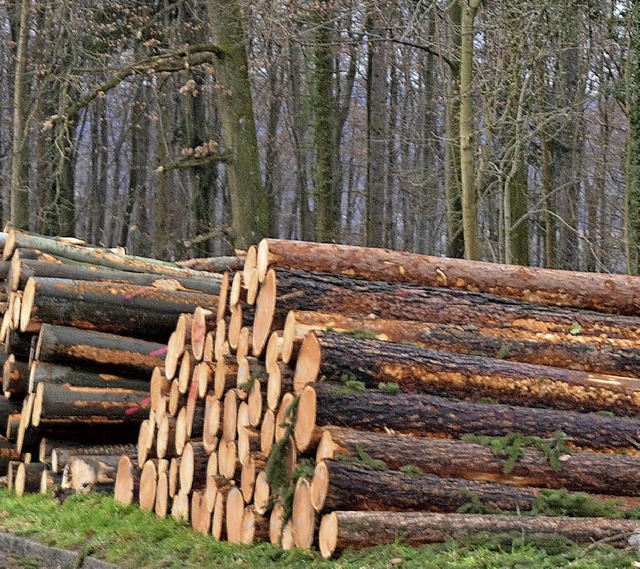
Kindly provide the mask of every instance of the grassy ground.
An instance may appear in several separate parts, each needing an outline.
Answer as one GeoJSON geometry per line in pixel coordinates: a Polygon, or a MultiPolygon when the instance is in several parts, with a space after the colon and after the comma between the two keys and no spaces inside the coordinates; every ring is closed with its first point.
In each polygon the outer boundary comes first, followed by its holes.
{"type": "Polygon", "coordinates": [[[636,551],[618,551],[605,545],[595,545],[581,548],[561,540],[552,540],[545,543],[524,543],[518,538],[495,539],[464,543],[449,543],[418,548],[405,547],[399,544],[358,552],[347,552],[336,561],[324,562],[317,553],[298,550],[286,552],[265,544],[252,547],[235,546],[196,534],[185,525],[170,519],[162,520],[135,507],[121,507],[106,495],[72,496],[61,506],[49,496],[35,495],[18,498],[5,490],[0,490],[0,530],[28,536],[47,544],[78,550],[126,567],[142,568],[147,567],[204,568],[208,567],[269,568],[374,568],[467,569],[520,568],[542,569],[560,567],[576,569],[616,569],[640,567],[640,554],[636,551]]]}

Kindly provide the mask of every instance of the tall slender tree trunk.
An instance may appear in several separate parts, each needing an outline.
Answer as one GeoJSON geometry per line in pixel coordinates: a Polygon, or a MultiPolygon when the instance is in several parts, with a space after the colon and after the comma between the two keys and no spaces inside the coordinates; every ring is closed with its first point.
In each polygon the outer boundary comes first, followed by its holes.
{"type": "MultiPolygon", "coordinates": [[[[445,113],[445,159],[444,170],[447,225],[447,252],[448,256],[457,258],[464,257],[464,239],[462,227],[462,212],[460,170],[460,134],[459,130],[460,120],[460,65],[454,61],[449,67],[449,79],[447,83],[447,95],[445,113]]],[[[449,21],[450,44],[450,51],[457,54],[461,53],[461,16],[462,12],[459,0],[450,0],[447,12],[449,21]]]]}
{"type": "Polygon", "coordinates": [[[333,57],[331,44],[332,38],[332,22],[327,0],[319,0],[318,4],[315,40],[315,74],[314,107],[315,115],[314,126],[316,157],[316,186],[315,190],[316,206],[316,239],[324,243],[337,240],[339,228],[336,217],[336,203],[334,189],[334,165],[335,151],[333,147],[335,140],[335,121],[333,57]]]}
{"type": "Polygon", "coordinates": [[[366,240],[367,245],[373,247],[381,247],[385,246],[384,223],[385,189],[386,141],[387,103],[388,89],[387,78],[386,47],[382,40],[384,34],[377,9],[374,5],[367,19],[368,46],[367,67],[367,195],[366,240]]]}
{"type": "Polygon", "coordinates": [[[477,200],[475,182],[473,137],[474,125],[472,89],[473,82],[474,40],[474,22],[481,0],[461,0],[461,38],[460,61],[460,153],[462,204],[462,216],[465,254],[465,258],[475,260],[480,258],[480,248],[478,231],[477,208],[477,200]]]}
{"type": "Polygon", "coordinates": [[[27,143],[26,98],[27,80],[26,82],[27,51],[29,32],[30,10],[30,0],[21,0],[17,48],[15,60],[14,86],[13,97],[13,130],[12,153],[11,182],[11,221],[17,229],[29,229],[29,153],[27,143]]]}
{"type": "Polygon", "coordinates": [[[232,222],[235,233],[235,247],[246,248],[269,233],[269,214],[266,197],[261,177],[256,131],[246,49],[246,42],[238,0],[208,0],[209,21],[214,41],[224,53],[215,62],[218,100],[225,148],[231,157],[226,169],[231,201],[232,222]]]}

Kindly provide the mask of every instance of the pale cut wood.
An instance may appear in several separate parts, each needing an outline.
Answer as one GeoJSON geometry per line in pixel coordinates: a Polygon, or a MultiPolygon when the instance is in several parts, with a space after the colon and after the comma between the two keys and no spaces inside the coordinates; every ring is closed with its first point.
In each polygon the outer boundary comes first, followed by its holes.
{"type": "Polygon", "coordinates": [[[205,302],[196,307],[193,313],[191,336],[191,350],[196,360],[202,360],[204,353],[204,346],[207,333],[215,330],[216,326],[218,308],[216,303],[207,303],[205,302]]]}
{"type": "Polygon", "coordinates": [[[297,480],[294,494],[291,521],[294,543],[297,548],[310,549],[313,544],[313,540],[315,528],[315,519],[316,513],[312,505],[311,496],[311,484],[307,478],[302,477],[297,480]]]}
{"type": "Polygon", "coordinates": [[[274,505],[270,515],[269,538],[270,543],[274,545],[281,545],[283,527],[284,507],[278,500],[274,505]]]}
{"type": "Polygon", "coordinates": [[[218,442],[218,438],[220,434],[221,418],[221,404],[214,394],[207,394],[205,401],[205,407],[203,433],[203,443],[208,453],[214,452],[217,448],[218,442]]]}
{"type": "Polygon", "coordinates": [[[209,512],[204,503],[204,495],[202,491],[197,490],[192,493],[191,500],[191,522],[192,526],[195,531],[204,535],[208,535],[211,528],[211,524],[212,514],[209,512]]]}
{"type": "Polygon", "coordinates": [[[123,454],[119,460],[116,476],[114,495],[115,500],[119,503],[125,505],[129,505],[139,500],[140,478],[140,470],[137,463],[128,455],[123,454]]]}
{"type": "Polygon", "coordinates": [[[190,507],[190,498],[189,494],[184,492],[181,490],[174,496],[171,511],[171,516],[178,521],[189,521],[191,516],[190,507]]]}
{"type": "Polygon", "coordinates": [[[208,332],[205,338],[204,349],[202,361],[210,362],[215,360],[215,337],[216,333],[212,332],[208,332]]]}
{"type": "Polygon", "coordinates": [[[263,455],[268,456],[273,446],[275,439],[276,418],[275,413],[270,409],[266,410],[260,429],[260,437],[261,451],[263,455]]]}
{"type": "Polygon", "coordinates": [[[232,308],[227,333],[227,339],[232,350],[235,352],[238,346],[240,334],[243,324],[243,313],[241,304],[238,304],[232,308]]]}
{"type": "Polygon", "coordinates": [[[233,356],[227,355],[217,360],[215,364],[214,389],[214,393],[217,399],[222,399],[228,391],[234,387],[237,382],[238,364],[233,356]]]}
{"type": "Polygon", "coordinates": [[[163,368],[156,366],[153,370],[149,387],[151,400],[151,409],[157,409],[160,405],[160,400],[164,397],[170,395],[171,385],[171,381],[167,379],[163,368]]]}
{"type": "Polygon", "coordinates": [[[258,514],[253,506],[246,506],[244,512],[241,527],[241,543],[248,545],[251,545],[258,542],[266,542],[269,538],[269,520],[266,518],[258,514]]]}
{"type": "Polygon", "coordinates": [[[237,421],[238,399],[236,390],[232,389],[225,394],[224,401],[222,423],[222,440],[226,442],[235,440],[237,429],[237,421]]]}
{"type": "Polygon", "coordinates": [[[226,517],[225,523],[227,539],[230,543],[241,543],[242,520],[244,512],[245,503],[240,490],[236,487],[232,487],[227,494],[225,507],[226,517]]]}
{"type": "Polygon", "coordinates": [[[197,364],[194,369],[193,374],[192,381],[197,384],[198,396],[200,399],[204,399],[208,390],[214,388],[214,381],[215,367],[212,362],[204,361],[197,364]]]}
{"type": "Polygon", "coordinates": [[[188,351],[183,353],[180,363],[178,374],[178,388],[180,392],[184,394],[188,392],[191,382],[192,375],[196,362],[188,351]]]}
{"type": "Polygon", "coordinates": [[[168,484],[169,496],[173,499],[179,490],[179,479],[180,461],[181,461],[180,457],[173,457],[170,461],[168,472],[168,484]]]}
{"type": "Polygon", "coordinates": [[[176,348],[180,353],[184,353],[191,344],[191,333],[193,317],[193,313],[184,313],[179,316],[174,332],[176,348]]]}
{"type": "Polygon", "coordinates": [[[253,269],[249,274],[248,279],[246,282],[246,303],[251,306],[255,304],[257,296],[259,291],[260,283],[258,277],[257,270],[253,269]]]}
{"type": "Polygon", "coordinates": [[[179,366],[180,360],[184,351],[179,349],[177,342],[178,339],[175,330],[170,335],[167,344],[164,365],[165,377],[169,380],[173,380],[176,376],[179,366]]]}
{"type": "Polygon", "coordinates": [[[276,367],[279,360],[283,360],[286,364],[290,360],[285,360],[283,351],[284,347],[284,340],[283,336],[284,332],[275,331],[271,333],[267,345],[265,355],[265,365],[267,373],[270,373],[276,367]]]}
{"type": "Polygon", "coordinates": [[[17,496],[22,496],[26,493],[39,493],[41,486],[41,477],[46,468],[46,465],[42,463],[20,463],[17,467],[13,489],[17,496]]]}
{"type": "Polygon", "coordinates": [[[238,360],[245,358],[249,355],[249,353],[251,346],[251,328],[248,326],[243,326],[240,331],[238,340],[238,344],[236,350],[236,356],[238,360]]]}
{"type": "Polygon", "coordinates": [[[152,511],[155,506],[156,493],[158,474],[157,461],[150,459],[143,465],[140,477],[140,481],[139,502],[140,506],[143,510],[152,511]]]}
{"type": "Polygon", "coordinates": [[[242,272],[236,272],[233,277],[230,290],[229,297],[229,308],[233,308],[235,306],[240,302],[242,294],[242,272]]]}
{"type": "Polygon", "coordinates": [[[257,513],[262,515],[267,513],[269,509],[271,496],[270,491],[270,486],[267,479],[267,473],[262,469],[256,476],[254,491],[254,505],[257,513]]]}
{"type": "Polygon", "coordinates": [[[217,322],[216,331],[210,333],[214,334],[213,355],[213,359],[217,361],[222,359],[223,355],[224,349],[225,344],[228,344],[227,339],[227,324],[225,319],[222,319],[217,322]]]}
{"type": "Polygon", "coordinates": [[[215,500],[215,504],[212,519],[211,530],[211,534],[214,539],[219,541],[222,540],[225,534],[224,529],[225,523],[225,515],[226,495],[221,492],[218,492],[215,500]]]}
{"type": "Polygon", "coordinates": [[[257,267],[257,247],[253,245],[248,248],[246,256],[244,262],[242,273],[243,280],[245,283],[249,280],[251,272],[257,267]]]}
{"type": "Polygon", "coordinates": [[[275,309],[276,295],[276,276],[274,271],[269,271],[260,289],[256,302],[254,320],[252,330],[252,352],[254,356],[259,357],[264,349],[272,330],[273,317],[275,309]]]}
{"type": "Polygon", "coordinates": [[[168,406],[167,410],[171,416],[177,416],[179,411],[186,403],[186,394],[180,392],[179,381],[176,379],[172,380],[168,406]]]}
{"type": "Polygon", "coordinates": [[[266,399],[267,407],[273,411],[277,411],[281,396],[284,393],[293,391],[293,382],[294,372],[286,364],[280,363],[274,367],[269,374],[267,382],[267,390],[266,399]]]}
{"type": "Polygon", "coordinates": [[[161,518],[165,518],[169,511],[170,499],[169,495],[168,480],[169,474],[167,470],[164,470],[158,473],[158,479],[156,489],[156,499],[154,509],[156,515],[161,518]]]}
{"type": "MultiPolygon", "coordinates": [[[[295,395],[289,392],[282,397],[275,420],[275,442],[279,442],[286,436],[288,436],[290,428],[294,423],[295,417],[293,410],[296,400],[295,395]]],[[[314,417],[310,418],[315,421],[314,417]]]]}
{"type": "Polygon", "coordinates": [[[238,458],[241,463],[243,463],[249,455],[257,457],[258,453],[262,457],[261,444],[261,433],[258,429],[249,427],[239,427],[237,444],[238,458]]]}
{"type": "Polygon", "coordinates": [[[229,272],[224,272],[220,284],[218,296],[218,303],[216,315],[216,322],[224,319],[226,314],[230,290],[229,276],[229,272]]]}
{"type": "Polygon", "coordinates": [[[203,490],[206,486],[206,479],[208,456],[201,442],[191,441],[185,445],[181,458],[179,475],[181,491],[189,493],[193,490],[203,490]]]}

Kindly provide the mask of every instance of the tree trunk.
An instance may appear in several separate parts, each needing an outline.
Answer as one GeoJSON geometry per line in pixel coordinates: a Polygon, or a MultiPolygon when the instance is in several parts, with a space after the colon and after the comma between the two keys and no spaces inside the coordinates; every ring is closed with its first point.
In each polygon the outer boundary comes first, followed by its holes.
{"type": "Polygon", "coordinates": [[[459,127],[460,143],[462,206],[462,219],[466,259],[480,259],[480,249],[477,214],[477,189],[475,185],[474,158],[475,151],[474,142],[473,90],[474,38],[474,22],[481,0],[459,0],[461,5],[461,17],[460,76],[460,123],[459,127]]]}
{"type": "Polygon", "coordinates": [[[115,373],[140,377],[149,377],[155,367],[163,366],[166,345],[117,335],[47,324],[42,324],[34,358],[40,362],[49,362],[93,369],[97,369],[103,373],[115,373]]]}
{"type": "Polygon", "coordinates": [[[7,236],[3,252],[3,260],[9,260],[17,248],[35,249],[42,253],[46,253],[79,262],[103,266],[112,269],[177,277],[192,277],[201,278],[205,276],[199,271],[181,267],[173,263],[161,261],[149,258],[118,254],[109,249],[105,249],[81,246],[58,240],[15,230],[11,230],[7,236]]]}
{"type": "Polygon", "coordinates": [[[13,290],[18,290],[24,287],[30,277],[41,277],[93,281],[97,282],[110,281],[141,286],[150,286],[158,288],[169,288],[177,290],[186,290],[203,292],[218,295],[220,290],[220,279],[211,276],[195,277],[162,276],[157,274],[141,273],[104,268],[99,265],[82,264],[73,262],[51,263],[45,263],[35,260],[21,260],[11,263],[11,272],[8,278],[8,286],[13,290]]]}
{"type": "Polygon", "coordinates": [[[247,56],[245,45],[246,36],[243,29],[240,8],[236,0],[208,0],[209,22],[216,42],[224,52],[215,63],[218,99],[225,147],[231,158],[227,165],[227,171],[231,203],[233,227],[235,232],[234,244],[238,248],[245,249],[269,232],[268,208],[261,176],[247,56]]]}
{"type": "Polygon", "coordinates": [[[21,330],[35,332],[45,323],[58,324],[146,338],[166,340],[174,329],[181,313],[193,312],[199,304],[217,309],[217,296],[200,293],[162,290],[157,288],[113,283],[95,283],[88,281],[76,281],[35,277],[29,280],[25,289],[21,313],[21,330]]]}
{"type": "Polygon", "coordinates": [[[316,467],[312,485],[312,503],[317,512],[336,510],[428,511],[445,512],[454,512],[471,501],[472,497],[479,500],[484,507],[508,511],[530,511],[539,493],[538,489],[530,487],[517,487],[487,482],[479,482],[449,478],[443,478],[432,475],[416,475],[395,471],[383,470],[372,470],[353,463],[330,460],[319,463],[316,467]]]}
{"type": "Polygon", "coordinates": [[[579,448],[598,449],[624,449],[635,455],[638,451],[639,439],[639,422],[633,419],[563,411],[482,403],[472,403],[425,395],[407,394],[387,395],[378,391],[368,390],[362,393],[350,394],[336,385],[314,384],[317,402],[316,426],[335,425],[366,430],[380,430],[388,428],[401,433],[411,433],[421,436],[433,436],[459,438],[466,434],[504,436],[512,433],[549,438],[561,431],[571,438],[571,444],[579,448]]]}
{"type": "Polygon", "coordinates": [[[640,412],[640,379],[600,375],[561,368],[498,360],[494,358],[460,354],[368,339],[364,340],[332,332],[313,332],[320,347],[319,359],[315,345],[309,357],[303,343],[298,360],[298,366],[308,365],[310,370],[317,370],[316,375],[312,371],[306,379],[314,382],[319,375],[338,382],[344,376],[363,382],[370,388],[374,388],[381,382],[396,382],[403,390],[450,396],[471,400],[491,398],[503,403],[537,406],[583,411],[607,411],[623,415],[637,416],[640,412]]]}
{"type": "Polygon", "coordinates": [[[367,174],[366,245],[372,247],[382,247],[384,243],[384,226],[385,185],[386,177],[385,173],[386,131],[387,115],[386,111],[388,91],[387,81],[386,48],[384,40],[384,28],[378,11],[383,8],[374,5],[369,8],[370,12],[367,16],[366,30],[368,39],[367,66],[367,174]]]}
{"type": "Polygon", "coordinates": [[[42,420],[52,420],[56,419],[77,420],[79,424],[83,420],[99,418],[106,423],[112,422],[131,423],[139,424],[149,412],[150,400],[146,392],[120,389],[75,387],[45,383],[40,383],[36,390],[32,423],[36,428],[42,420]]]}
{"type": "Polygon", "coordinates": [[[618,342],[613,338],[580,337],[569,333],[539,334],[522,330],[518,332],[496,327],[423,322],[365,317],[352,317],[337,313],[328,313],[308,311],[291,311],[285,320],[282,353],[289,353],[311,331],[331,331],[365,337],[369,337],[384,341],[477,356],[481,355],[492,358],[606,374],[634,377],[640,376],[640,360],[635,349],[629,345],[629,341],[618,342]]]}
{"type": "Polygon", "coordinates": [[[258,254],[258,274],[263,281],[268,266],[282,267],[344,275],[363,279],[406,283],[481,292],[543,304],[581,308],[628,315],[640,314],[640,283],[631,276],[559,271],[555,270],[452,259],[379,249],[370,249],[345,245],[313,243],[269,239],[262,242],[258,254]]]}
{"type": "Polygon", "coordinates": [[[19,23],[15,67],[13,101],[13,131],[11,169],[11,220],[15,227],[22,229],[29,229],[29,150],[27,143],[28,122],[27,117],[27,92],[28,84],[26,76],[27,65],[30,15],[30,0],[20,0],[19,23]]]}
{"type": "Polygon", "coordinates": [[[319,541],[320,551],[325,558],[337,555],[347,548],[357,549],[395,543],[400,535],[404,544],[411,546],[442,542],[451,539],[457,540],[471,537],[477,534],[513,534],[527,538],[546,536],[553,538],[559,536],[575,542],[589,544],[605,541],[609,544],[624,548],[629,546],[629,538],[640,531],[640,523],[634,520],[612,520],[604,518],[577,518],[536,516],[532,517],[478,514],[444,514],[420,512],[386,512],[333,512],[323,517],[320,527],[319,541]]]}
{"type": "Polygon", "coordinates": [[[83,368],[78,369],[44,362],[34,361],[31,367],[31,372],[27,382],[30,392],[35,391],[38,384],[44,382],[51,384],[66,385],[76,387],[110,388],[140,391],[149,391],[149,379],[141,375],[139,380],[103,373],[92,372],[83,368]]]}
{"type": "Polygon", "coordinates": [[[375,460],[382,460],[389,469],[400,470],[404,467],[412,467],[428,474],[479,481],[495,482],[520,486],[530,486],[615,495],[640,496],[640,482],[635,474],[640,467],[640,458],[615,454],[605,454],[589,452],[575,452],[564,454],[558,462],[558,469],[554,468],[545,454],[533,447],[522,448],[522,454],[512,466],[506,456],[493,451],[489,446],[458,440],[440,439],[363,431],[338,427],[326,426],[319,444],[316,460],[347,456],[357,458],[364,452],[375,460]]]}

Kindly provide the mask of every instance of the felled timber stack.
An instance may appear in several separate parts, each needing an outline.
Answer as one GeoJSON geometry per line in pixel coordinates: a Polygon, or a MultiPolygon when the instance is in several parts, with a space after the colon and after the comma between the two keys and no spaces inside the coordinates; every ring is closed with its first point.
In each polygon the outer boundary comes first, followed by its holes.
{"type": "Polygon", "coordinates": [[[113,486],[117,462],[123,451],[134,457],[137,453],[135,443],[139,426],[148,414],[150,403],[149,378],[156,367],[164,365],[168,339],[183,312],[192,312],[200,305],[216,306],[223,275],[203,272],[156,260],[125,255],[122,251],[88,247],[72,239],[51,239],[16,231],[3,235],[4,252],[0,275],[6,284],[7,304],[0,329],[0,341],[4,343],[3,389],[5,398],[0,409],[0,424],[7,424],[7,460],[0,462],[0,476],[11,466],[8,478],[18,492],[46,489],[54,475],[66,485],[80,491],[113,486]],[[26,454],[40,459],[22,467],[17,464],[26,454]]]}
{"type": "Polygon", "coordinates": [[[244,265],[220,291],[219,302],[185,315],[171,337],[164,365],[152,372],[150,416],[140,427],[137,460],[125,455],[119,462],[115,492],[117,500],[189,520],[197,531],[234,542],[272,541],[285,548],[317,546],[326,558],[348,546],[361,547],[395,540],[399,532],[416,545],[483,531],[541,534],[558,533],[581,542],[614,537],[620,543],[640,528],[640,522],[599,518],[576,519],[510,515],[539,509],[546,488],[588,493],[589,499],[606,507],[613,496],[623,510],[640,506],[640,450],[638,334],[640,330],[640,279],[511,267],[344,246],[266,240],[248,250],[244,265]],[[472,507],[501,513],[486,515],[456,513],[472,507]]]}

